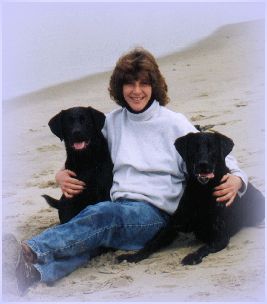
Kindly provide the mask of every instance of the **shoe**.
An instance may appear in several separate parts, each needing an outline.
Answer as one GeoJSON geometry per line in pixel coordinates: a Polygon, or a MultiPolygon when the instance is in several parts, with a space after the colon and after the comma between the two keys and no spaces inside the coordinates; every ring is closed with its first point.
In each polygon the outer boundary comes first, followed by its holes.
{"type": "Polygon", "coordinates": [[[22,242],[21,244],[21,248],[23,252],[24,257],[26,261],[26,262],[34,264],[37,263],[37,256],[31,249],[27,244],[22,242]]]}
{"type": "Polygon", "coordinates": [[[26,259],[23,249],[23,247],[21,247],[21,248],[18,259],[15,272],[17,282],[18,292],[20,296],[21,296],[25,295],[29,288],[40,280],[40,274],[35,268],[32,263],[28,262],[26,259]]]}

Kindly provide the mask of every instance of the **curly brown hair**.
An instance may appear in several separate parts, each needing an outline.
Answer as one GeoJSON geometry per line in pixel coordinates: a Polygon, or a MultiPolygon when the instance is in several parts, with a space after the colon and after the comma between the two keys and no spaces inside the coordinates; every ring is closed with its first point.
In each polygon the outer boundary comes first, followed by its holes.
{"type": "Polygon", "coordinates": [[[169,102],[169,98],[167,94],[168,88],[164,78],[159,70],[158,65],[154,57],[151,53],[144,49],[139,47],[132,50],[119,58],[114,69],[110,79],[109,88],[109,93],[111,98],[119,105],[123,107],[126,107],[126,102],[123,96],[122,90],[123,84],[127,83],[130,79],[139,80],[143,75],[152,86],[152,98],[157,100],[161,105],[165,106],[169,102]]]}

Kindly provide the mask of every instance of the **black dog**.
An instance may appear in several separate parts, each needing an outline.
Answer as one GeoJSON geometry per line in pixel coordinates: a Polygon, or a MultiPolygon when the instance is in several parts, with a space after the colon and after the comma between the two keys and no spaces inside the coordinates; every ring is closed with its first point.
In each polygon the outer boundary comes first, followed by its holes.
{"type": "Polygon", "coordinates": [[[261,222],[264,218],[265,198],[261,193],[249,183],[247,191],[241,198],[237,197],[231,206],[226,207],[224,203],[218,203],[213,195],[214,187],[218,186],[222,177],[230,172],[225,163],[225,158],[231,151],[234,145],[232,140],[222,134],[216,133],[201,133],[191,133],[185,136],[178,138],[175,142],[175,147],[185,162],[187,167],[188,175],[187,185],[183,196],[177,209],[166,228],[164,228],[138,252],[134,254],[125,254],[118,257],[119,262],[125,260],[132,262],[137,262],[147,257],[155,251],[171,243],[178,235],[178,231],[189,232],[194,232],[197,239],[205,243],[196,251],[186,256],[182,261],[182,265],[191,265],[200,263],[204,257],[211,253],[217,252],[225,248],[229,242],[230,237],[236,233],[244,226],[251,226],[261,222]]]}
{"type": "Polygon", "coordinates": [[[64,140],[67,156],[65,164],[65,168],[75,172],[79,180],[85,182],[86,188],[79,194],[71,198],[66,198],[63,194],[59,201],[47,195],[43,195],[50,206],[58,209],[59,217],[61,223],[65,223],[76,215],[87,206],[101,201],[110,200],[110,190],[112,183],[112,173],[113,165],[110,156],[107,143],[101,132],[105,122],[105,114],[90,107],[74,107],[60,112],[49,121],[49,126],[52,132],[62,140],[64,140]]]}

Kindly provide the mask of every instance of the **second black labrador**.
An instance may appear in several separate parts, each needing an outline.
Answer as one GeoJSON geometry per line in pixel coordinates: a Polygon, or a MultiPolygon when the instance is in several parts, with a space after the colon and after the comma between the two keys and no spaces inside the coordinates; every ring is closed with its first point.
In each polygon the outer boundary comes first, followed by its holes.
{"type": "Polygon", "coordinates": [[[146,244],[144,248],[133,254],[125,254],[117,257],[120,262],[124,260],[131,262],[137,262],[147,257],[154,252],[159,249],[170,244],[178,235],[178,231],[189,232],[193,232],[198,240],[204,243],[199,249],[183,258],[181,263],[184,265],[191,265],[200,263],[204,257],[211,253],[217,252],[223,249],[228,245],[230,237],[239,231],[243,226],[252,226],[259,223],[264,219],[265,199],[259,190],[249,183],[246,193],[240,198],[237,196],[231,206],[226,207],[224,203],[218,203],[213,195],[214,187],[218,186],[222,177],[229,172],[225,162],[225,158],[231,151],[234,145],[233,141],[229,138],[219,133],[200,132],[198,133],[190,133],[185,136],[178,138],[175,142],[175,147],[185,162],[187,167],[188,177],[187,185],[179,206],[166,227],[160,230],[156,236],[146,244]]]}
{"type": "Polygon", "coordinates": [[[112,183],[112,172],[113,166],[108,148],[107,142],[101,131],[105,122],[105,115],[101,112],[91,107],[75,107],[65,110],[63,110],[52,118],[49,122],[49,126],[51,130],[60,140],[64,140],[67,156],[65,164],[65,168],[75,172],[79,180],[85,182],[86,186],[82,192],[72,198],[66,198],[63,194],[59,201],[47,195],[43,195],[50,206],[58,209],[59,217],[61,223],[65,223],[76,215],[87,206],[101,201],[110,200],[110,190],[112,183]]]}

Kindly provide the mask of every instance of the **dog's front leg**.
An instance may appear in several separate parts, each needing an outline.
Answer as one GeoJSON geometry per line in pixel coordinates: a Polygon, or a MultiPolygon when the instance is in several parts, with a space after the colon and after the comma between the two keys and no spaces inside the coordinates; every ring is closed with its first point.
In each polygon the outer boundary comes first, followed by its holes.
{"type": "Polygon", "coordinates": [[[156,235],[156,236],[146,243],[145,247],[141,249],[135,253],[131,254],[124,254],[117,256],[117,260],[119,263],[124,261],[125,260],[131,263],[135,262],[136,263],[142,260],[147,258],[152,254],[158,250],[162,248],[171,244],[178,235],[178,233],[173,225],[170,222],[170,224],[160,230],[156,235]]]}
{"type": "Polygon", "coordinates": [[[181,264],[184,265],[195,265],[201,263],[203,258],[209,254],[210,252],[210,247],[209,245],[205,245],[201,247],[196,251],[187,255],[182,259],[181,264]]]}
{"type": "Polygon", "coordinates": [[[217,217],[216,220],[212,226],[212,228],[210,232],[210,238],[207,243],[201,247],[196,251],[185,256],[181,261],[182,265],[193,265],[201,263],[203,258],[210,254],[211,253],[215,253],[225,248],[228,244],[230,239],[228,231],[223,218],[217,217]]]}

